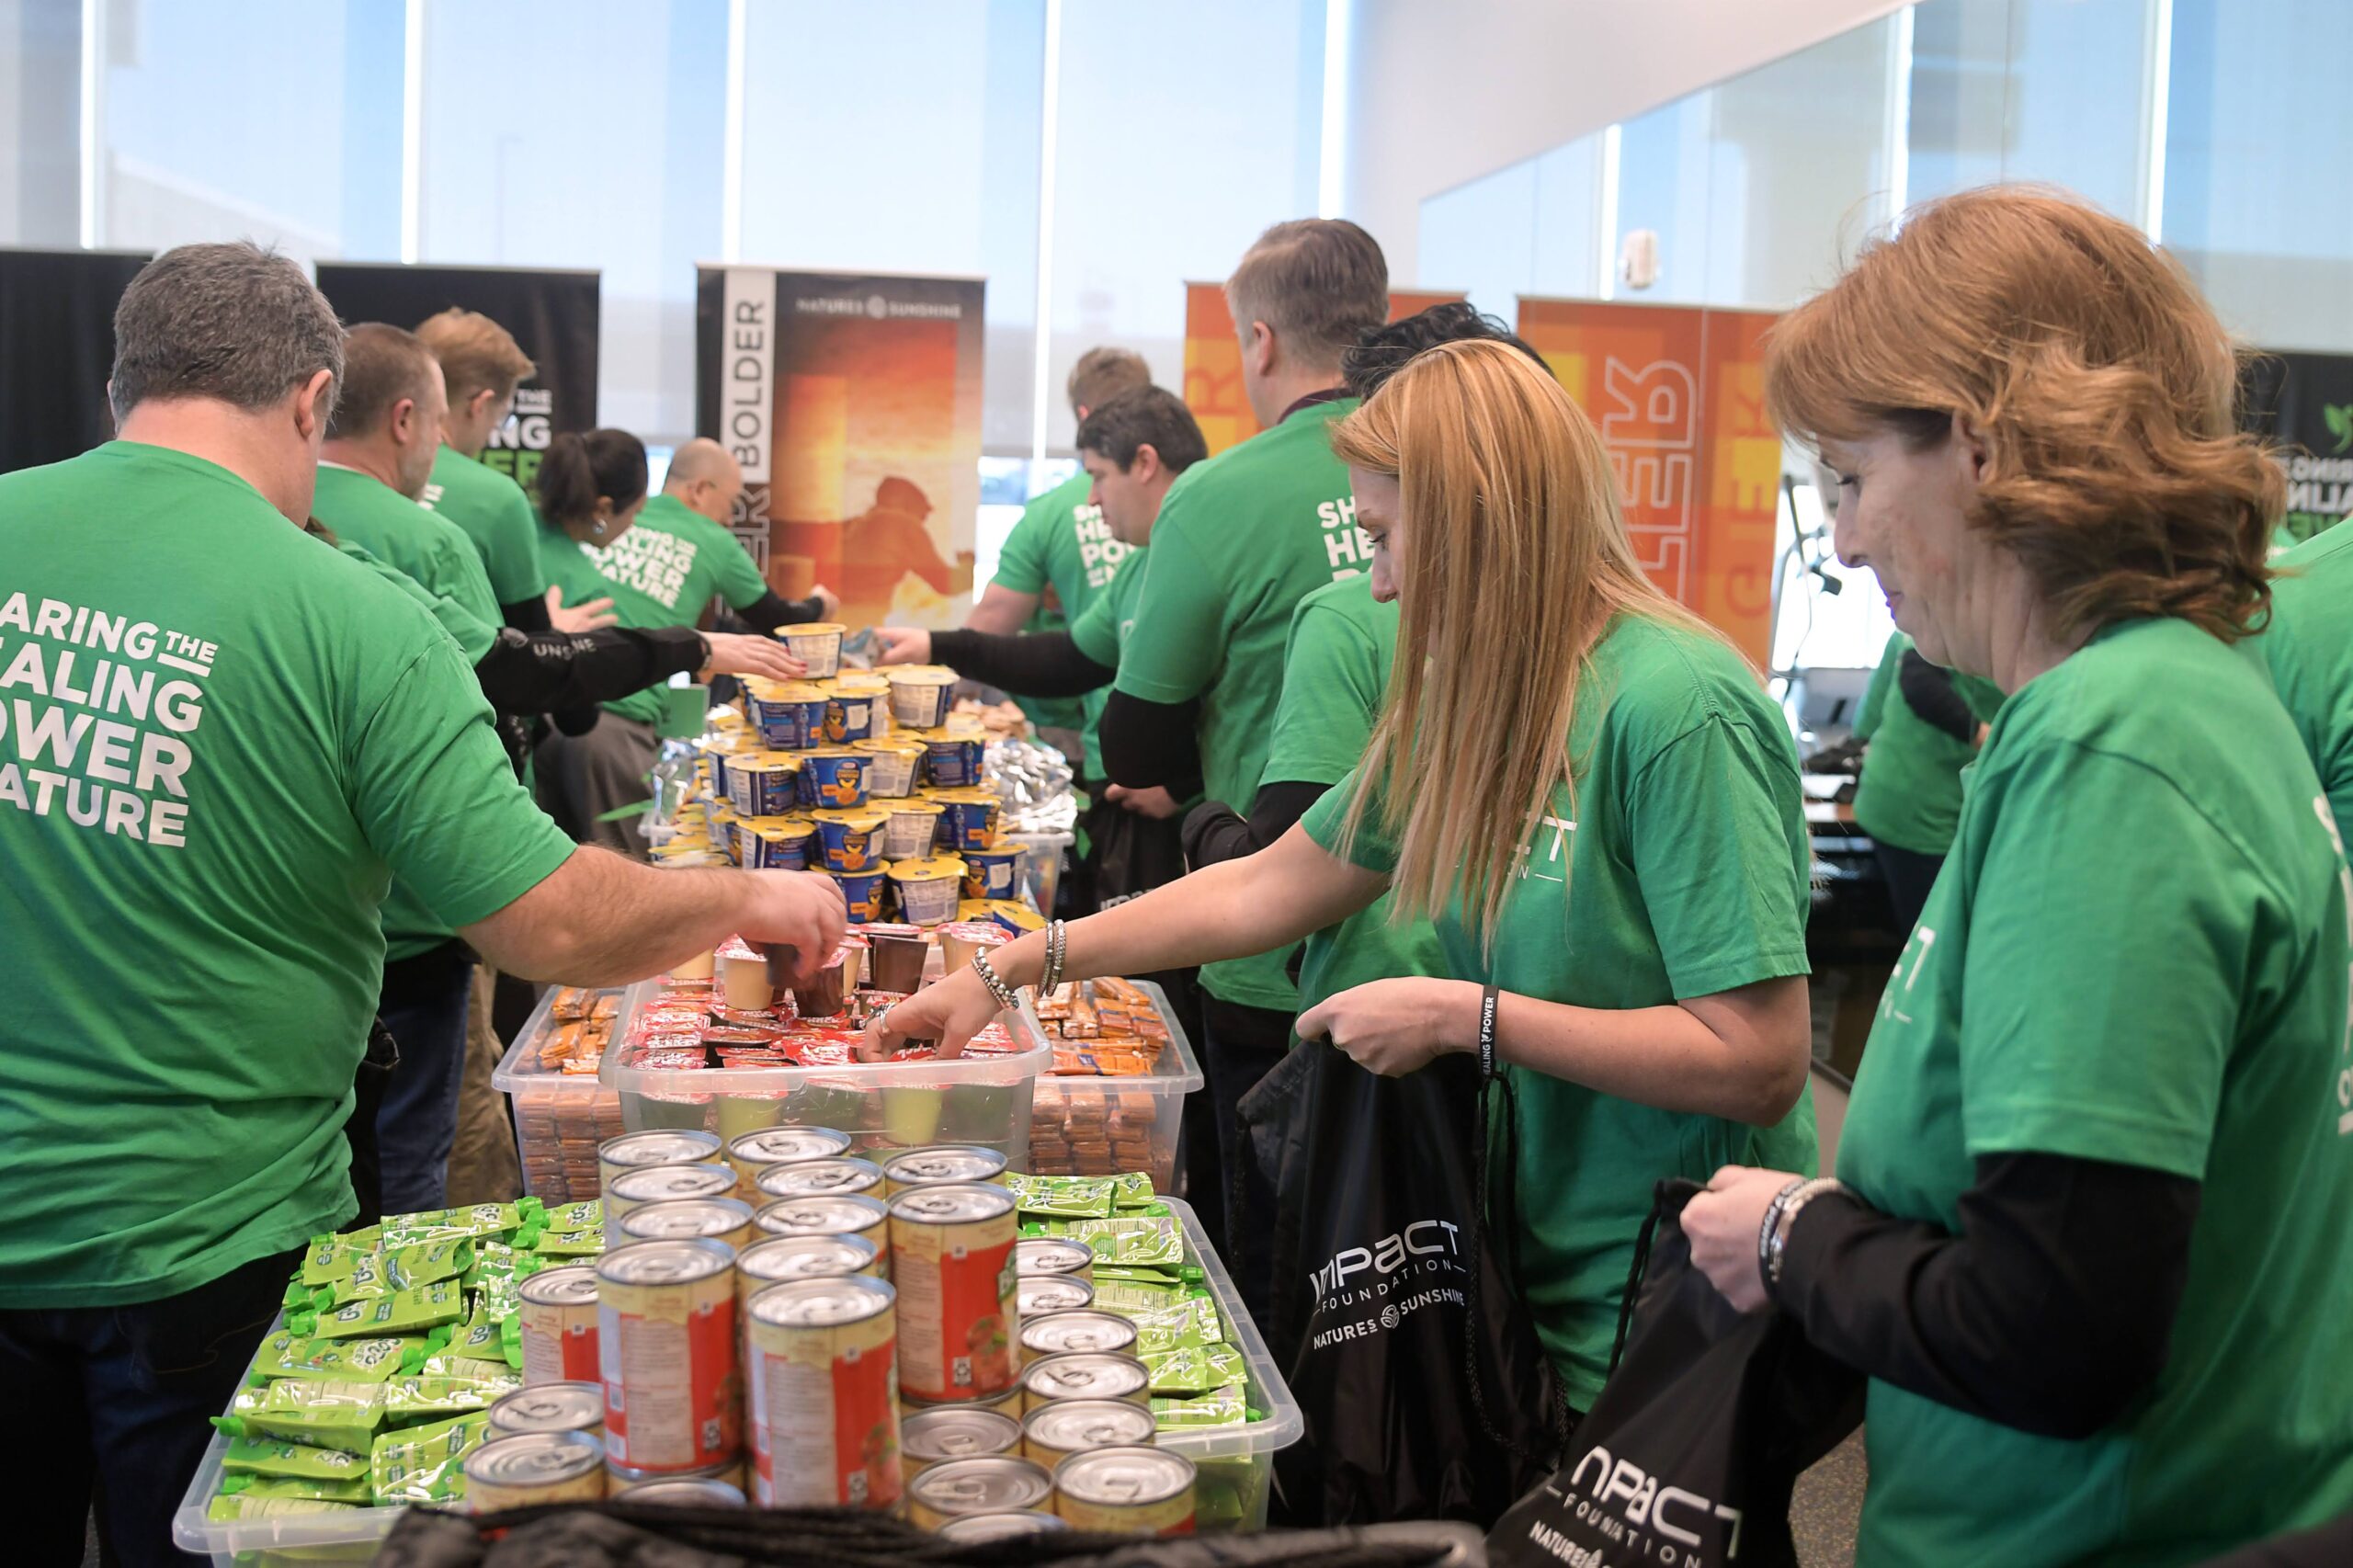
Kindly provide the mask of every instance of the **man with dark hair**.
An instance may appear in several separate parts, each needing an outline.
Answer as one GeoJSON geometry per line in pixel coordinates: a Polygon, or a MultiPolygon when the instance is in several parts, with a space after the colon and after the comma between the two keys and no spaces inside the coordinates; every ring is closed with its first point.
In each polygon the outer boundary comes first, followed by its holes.
{"type": "Polygon", "coordinates": [[[112,1558],[135,1565],[175,1562],[170,1517],[278,1304],[307,1237],[345,1225],[357,1210],[344,1135],[384,952],[378,909],[394,875],[503,968],[551,981],[614,985],[653,973],[729,934],[830,952],[845,926],[839,892],[825,880],[775,873],[654,870],[569,845],[517,784],[460,649],[415,596],[303,532],[346,358],[335,313],[294,263],[243,244],[181,246],[143,268],[118,305],[112,395],[119,438],[70,461],[0,476],[0,944],[9,982],[0,1035],[0,1470],[18,1479],[9,1536],[20,1562],[79,1562],[95,1480],[103,1481],[102,1537],[112,1558]]]}
{"type": "Polygon", "coordinates": [[[1347,395],[1363,402],[1411,360],[1427,349],[1444,343],[1465,340],[1487,340],[1504,343],[1518,349],[1550,375],[1552,369],[1538,350],[1513,333],[1496,317],[1483,313],[1466,301],[1444,301],[1406,318],[1367,331],[1341,356],[1342,381],[1347,395]]]}
{"type": "MultiPolygon", "coordinates": [[[[1005,540],[995,574],[965,621],[965,630],[991,633],[1058,631],[1075,622],[1108,586],[1130,548],[1113,536],[1099,509],[1088,498],[1093,480],[1083,467],[1068,480],[1031,500],[1005,540]]],[[[1082,353],[1067,380],[1066,393],[1078,423],[1120,394],[1151,385],[1149,369],[1141,356],[1125,348],[1099,345],[1082,353]]],[[[1077,699],[1023,697],[1017,699],[1045,740],[1074,756],[1092,754],[1104,694],[1099,689],[1077,699]]]]}
{"type": "MultiPolygon", "coordinates": [[[[1340,387],[1342,353],[1387,317],[1387,272],[1378,244],[1353,222],[1315,219],[1277,224],[1266,233],[1239,264],[1226,289],[1242,350],[1244,385],[1262,432],[1189,471],[1170,494],[1154,536],[1154,567],[1142,586],[1101,725],[1101,752],[1108,778],[1130,790],[1176,784],[1198,771],[1211,799],[1243,802],[1256,798],[1283,684],[1282,652],[1296,604],[1314,588],[1365,571],[1371,552],[1357,525],[1347,472],[1329,451],[1328,425],[1358,405],[1340,387]]],[[[1204,967],[1204,1061],[1224,1165],[1230,1171],[1247,1158],[1233,1132],[1233,1107],[1289,1045],[1297,996],[1285,951],[1204,967]]],[[[1250,1305],[1263,1308],[1267,1286],[1263,1242],[1242,1233],[1238,1273],[1250,1305]]]]}
{"type": "Polygon", "coordinates": [[[529,497],[515,479],[478,460],[492,437],[510,417],[518,384],[537,372],[535,364],[503,326],[481,313],[451,306],[418,325],[415,335],[440,364],[448,399],[438,448],[428,482],[418,497],[422,505],[452,521],[472,541],[482,558],[505,623],[525,631],[588,630],[598,607],[561,608],[560,597],[551,608],[538,555],[536,525],[529,497]]]}

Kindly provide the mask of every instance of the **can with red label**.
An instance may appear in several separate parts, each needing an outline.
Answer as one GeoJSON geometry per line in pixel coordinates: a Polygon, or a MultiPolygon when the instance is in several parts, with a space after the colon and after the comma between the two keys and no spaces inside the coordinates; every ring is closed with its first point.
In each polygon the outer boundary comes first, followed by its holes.
{"type": "Polygon", "coordinates": [[[738,1366],[732,1247],[712,1240],[694,1238],[638,1242],[606,1254],[596,1267],[599,1301],[599,1351],[606,1398],[606,1441],[608,1457],[635,1471],[683,1472],[732,1462],[741,1451],[741,1381],[738,1366]]]}
{"type": "Polygon", "coordinates": [[[1195,1466],[1185,1455],[1149,1446],[1098,1448],[1072,1455],[1054,1468],[1055,1512],[1076,1531],[1174,1536],[1192,1535],[1195,1526],[1195,1466]]]}
{"type": "Polygon", "coordinates": [[[1015,1199],[1001,1187],[944,1186],[914,1188],[893,1199],[890,1210],[893,1278],[900,1291],[900,1377],[909,1396],[936,1403],[968,1402],[1000,1394],[1013,1386],[1017,1281],[1013,1256],[1017,1232],[1015,1199]]]}
{"type": "Polygon", "coordinates": [[[596,1271],[587,1265],[569,1265],[540,1270],[523,1280],[517,1291],[524,1382],[528,1385],[597,1381],[601,1376],[598,1344],[598,1293],[596,1271]]]}
{"type": "Polygon", "coordinates": [[[902,1491],[894,1353],[893,1290],[886,1283],[857,1275],[773,1285],[752,1299],[747,1337],[755,1498],[761,1506],[848,1506],[884,1510],[896,1505],[902,1491]]]}

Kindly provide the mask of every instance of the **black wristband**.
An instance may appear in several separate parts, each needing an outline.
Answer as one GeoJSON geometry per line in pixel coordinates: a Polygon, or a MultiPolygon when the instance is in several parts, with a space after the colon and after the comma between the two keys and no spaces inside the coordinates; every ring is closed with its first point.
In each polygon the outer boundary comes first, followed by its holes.
{"type": "Polygon", "coordinates": [[[1499,992],[1497,984],[1491,981],[1484,985],[1482,996],[1478,1043],[1482,1080],[1498,1076],[1496,1059],[1496,1019],[1499,992]]]}

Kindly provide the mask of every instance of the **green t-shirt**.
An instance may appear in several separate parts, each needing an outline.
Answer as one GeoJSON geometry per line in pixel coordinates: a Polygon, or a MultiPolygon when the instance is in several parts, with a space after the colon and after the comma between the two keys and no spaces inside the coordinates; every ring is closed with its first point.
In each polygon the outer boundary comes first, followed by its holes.
{"type": "MultiPolygon", "coordinates": [[[[1069,631],[1076,650],[1098,665],[1118,668],[1124,645],[1134,627],[1137,605],[1142,596],[1149,553],[1144,548],[1131,549],[1114,570],[1110,583],[1094,596],[1085,611],[1071,617],[1069,631]]],[[[1096,779],[1106,778],[1099,745],[1099,720],[1108,687],[1088,695],[1096,701],[1084,733],[1086,777],[1096,779]]]]}
{"type": "MultiPolygon", "coordinates": [[[[1153,531],[1147,576],[1113,687],[1137,698],[1167,704],[1201,699],[1198,740],[1206,795],[1246,814],[1257,792],[1283,687],[1282,653],[1296,606],[1310,591],[1367,569],[1370,547],[1358,526],[1347,471],[1329,449],[1328,426],[1358,407],[1355,399],[1336,399],[1296,411],[1278,426],[1188,469],[1169,489],[1153,531]]],[[[1289,1011],[1298,1005],[1285,950],[1202,967],[1203,988],[1228,1003],[1289,1011]]]]}
{"type": "MultiPolygon", "coordinates": [[[[1088,503],[1092,479],[1083,469],[1065,482],[1030,501],[1005,540],[994,582],[1017,593],[1042,596],[1050,586],[1060,606],[1042,604],[1024,630],[1032,632],[1060,631],[1075,622],[1108,587],[1131,547],[1113,539],[1099,508],[1088,503]]],[[[1092,754],[1094,733],[1108,692],[1100,689],[1079,699],[1018,699],[1019,705],[1037,725],[1084,729],[1092,754]]]]}
{"type": "Polygon", "coordinates": [[[2191,1563],[2271,1531],[2333,1518],[2353,1505],[2353,1091],[2347,1088],[2347,905],[2353,898],[2312,767],[2254,656],[2170,619],[2113,628],[2011,697],[1969,777],[1967,801],[1948,860],[1884,996],[1860,1066],[1838,1153],[1838,1176],[1880,1210],[1960,1232],[1959,1201],[1984,1154],[2038,1153],[2133,1165],[2201,1181],[2202,1202],[2165,1369],[2123,1419],[2082,1441],[2028,1435],[1874,1381],[1866,1419],[1870,1472],[1858,1559],[1876,1563],[2191,1563]]]}
{"type": "Polygon", "coordinates": [[[376,560],[413,578],[428,596],[449,597],[481,630],[474,639],[461,645],[469,665],[486,653],[503,622],[496,599],[480,555],[463,531],[447,518],[430,512],[371,476],[347,468],[323,463],[319,468],[312,514],[340,540],[358,546],[376,560]]]}
{"type": "Polygon", "coordinates": [[[472,541],[481,557],[497,602],[502,605],[540,599],[548,587],[538,556],[536,522],[529,497],[513,479],[445,445],[440,448],[420,504],[453,522],[472,541]]]}
{"type": "MultiPolygon", "coordinates": [[[[1359,575],[1320,587],[1300,600],[1284,655],[1284,682],[1261,783],[1336,784],[1356,771],[1381,708],[1399,631],[1397,606],[1374,601],[1370,575],[1359,575]]],[[[1391,900],[1386,895],[1348,920],[1311,936],[1303,944],[1297,1006],[1303,1012],[1341,991],[1381,978],[1448,973],[1436,931],[1427,920],[1392,924],[1391,900]]]]}
{"type": "Polygon", "coordinates": [[[495,629],[486,627],[449,596],[428,593],[411,577],[380,560],[359,546],[338,537],[334,546],[426,609],[463,651],[486,644],[496,636],[495,629]]]}
{"type": "MultiPolygon", "coordinates": [[[[1870,744],[1853,801],[1857,822],[1873,839],[1921,855],[1942,855],[1949,847],[1961,806],[1961,771],[1975,755],[1975,748],[1923,720],[1905,699],[1900,685],[1900,662],[1914,644],[1900,632],[1892,637],[1868,690],[1855,733],[1870,744]]],[[[1981,722],[1991,722],[2001,708],[2002,693],[1990,682],[1953,671],[1954,687],[1981,722]]]]}
{"type": "MultiPolygon", "coordinates": [[[[673,496],[660,494],[648,499],[635,524],[612,544],[602,548],[576,542],[559,529],[542,525],[540,530],[541,558],[551,582],[563,588],[567,604],[578,597],[611,597],[618,625],[640,631],[696,624],[714,597],[723,597],[731,608],[740,610],[758,602],[770,590],[745,548],[727,528],[695,512],[673,496]]],[[[607,710],[641,723],[657,723],[664,710],[659,690],[649,688],[603,705],[607,710]]]]}
{"type": "Polygon", "coordinates": [[[109,1305],[165,1298],[342,1224],[354,1211],[343,1132],[384,959],[377,912],[394,868],[459,922],[483,919],[547,877],[573,849],[517,787],[465,659],[419,605],[293,526],[242,479],[201,459],[117,441],[64,463],[0,476],[0,949],[8,982],[0,1040],[0,1309],[109,1305]]]}
{"type": "Polygon", "coordinates": [[[2319,534],[2273,562],[2283,574],[2274,582],[2272,621],[2256,643],[2268,662],[2277,689],[2318,771],[2341,832],[2353,823],[2353,528],[2335,528],[2319,534]]]}
{"type": "MultiPolygon", "coordinates": [[[[1614,1011],[1654,1006],[1808,971],[1804,936],[1811,859],[1794,744],[1783,718],[1735,653],[1713,637],[1643,617],[1621,617],[1597,643],[1582,680],[1566,755],[1580,761],[1574,794],[1563,786],[1536,827],[1501,914],[1489,964],[1459,906],[1436,922],[1447,974],[1552,1002],[1614,1011]]],[[[1704,1181],[1721,1166],[1754,1158],[1760,1131],[1718,1118],[1649,1108],[1523,1069],[1511,1070],[1518,1099],[1515,1170],[1522,1287],[1571,1404],[1588,1409],[1605,1377],[1635,1239],[1664,1176],[1704,1181]]],[[[1329,790],[1303,820],[1315,842],[1336,854],[1353,779],[1329,790]]],[[[1358,865],[1392,870],[1395,848],[1369,827],[1351,848],[1358,865]]],[[[1771,1154],[1781,1168],[1802,1168],[1802,1153],[1786,1140],[1771,1154]]]]}

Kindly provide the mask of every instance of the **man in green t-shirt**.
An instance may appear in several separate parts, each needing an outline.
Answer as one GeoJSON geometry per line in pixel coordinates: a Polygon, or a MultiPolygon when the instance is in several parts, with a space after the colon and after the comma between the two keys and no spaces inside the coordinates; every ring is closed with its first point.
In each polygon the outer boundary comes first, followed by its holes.
{"type": "Polygon", "coordinates": [[[40,1450],[40,1485],[20,1488],[10,1536],[23,1562],[78,1561],[95,1480],[103,1480],[102,1529],[126,1562],[168,1561],[171,1515],[276,1309],[303,1241],[356,1213],[345,1132],[384,951],[379,908],[395,874],[502,968],[548,980],[612,985],[651,974],[729,933],[829,952],[844,926],[838,892],[819,877],[652,869],[572,846],[531,804],[510,772],[464,654],[425,608],[369,569],[302,533],[344,357],[335,314],[296,265],[246,244],[182,246],[145,267],[117,308],[111,393],[119,438],[74,460],[0,476],[0,943],[9,980],[0,1045],[0,1422],[40,1450]]]}
{"type": "Polygon", "coordinates": [[[1871,838],[1899,928],[1907,931],[1915,924],[1952,840],[1962,805],[1961,770],[1972,761],[2003,703],[2003,694],[1990,682],[1932,665],[1901,631],[1893,635],[1870,683],[1854,733],[1868,746],[1854,798],[1855,818],[1871,838]]]}
{"type": "MultiPolygon", "coordinates": [[[[1084,469],[1030,501],[1003,543],[995,574],[966,619],[963,630],[985,633],[1049,632],[1067,630],[1108,585],[1131,548],[1118,539],[1091,498],[1092,477],[1084,469]]],[[[1081,354],[1067,381],[1066,391],[1076,421],[1083,426],[1092,411],[1123,392],[1152,384],[1148,367],[1140,354],[1102,345],[1081,354]]],[[[1094,749],[1094,733],[1107,692],[1099,688],[1075,699],[1015,697],[1044,740],[1074,760],[1094,749]]]]}
{"type": "Polygon", "coordinates": [[[537,552],[537,529],[529,497],[513,478],[478,460],[491,436],[509,419],[518,383],[535,373],[536,366],[503,326],[480,312],[451,307],[421,323],[415,334],[438,362],[444,377],[447,401],[438,451],[418,501],[451,521],[471,540],[483,560],[504,621],[527,632],[545,630],[579,631],[606,621],[589,619],[596,608],[551,608],[537,552]]]}
{"type": "Polygon", "coordinates": [[[2338,526],[2317,534],[2273,560],[2280,574],[2274,581],[2271,619],[2256,644],[2268,660],[2276,687],[2318,771],[2340,834],[2353,830],[2353,529],[2338,526]]]}
{"type": "MultiPolygon", "coordinates": [[[[837,597],[821,584],[808,598],[786,601],[770,588],[745,547],[725,525],[745,485],[739,463],[719,443],[699,437],[677,449],[660,494],[648,498],[632,524],[603,547],[579,541],[553,526],[538,528],[543,571],[559,591],[575,599],[596,595],[608,598],[620,629],[642,630],[694,626],[706,619],[715,598],[763,635],[785,625],[829,619],[839,608],[837,597]]],[[[647,799],[648,778],[660,749],[661,692],[647,688],[603,704],[603,715],[585,733],[550,734],[538,752],[559,818],[578,838],[626,854],[643,853],[633,820],[603,821],[608,812],[647,799]]]]}
{"type": "MultiPolygon", "coordinates": [[[[1283,685],[1282,652],[1297,603],[1317,587],[1365,571],[1371,552],[1357,524],[1347,472],[1328,449],[1328,425],[1358,405],[1341,392],[1341,358],[1363,332],[1385,322],[1388,276],[1378,243],[1353,222],[1317,219],[1276,224],[1251,247],[1226,287],[1241,342],[1244,385],[1262,433],[1187,472],[1170,492],[1157,524],[1134,620],[1098,730],[1107,776],[1132,790],[1171,784],[1198,770],[1209,800],[1239,805],[1256,799],[1283,685]]],[[[1244,1159],[1232,1112],[1241,1097],[1289,1047],[1297,1000],[1285,950],[1203,967],[1205,1031],[1201,1052],[1227,1168],[1244,1159]]]]}

